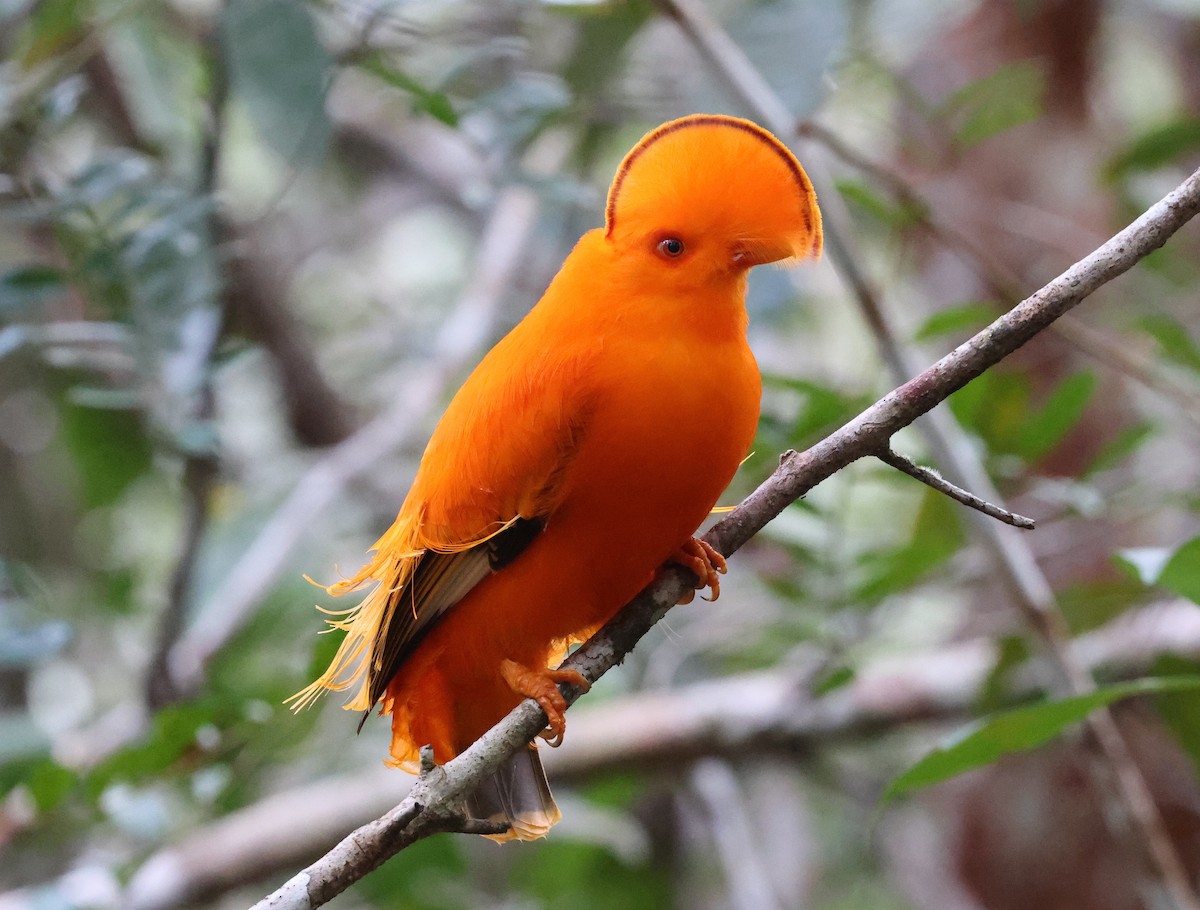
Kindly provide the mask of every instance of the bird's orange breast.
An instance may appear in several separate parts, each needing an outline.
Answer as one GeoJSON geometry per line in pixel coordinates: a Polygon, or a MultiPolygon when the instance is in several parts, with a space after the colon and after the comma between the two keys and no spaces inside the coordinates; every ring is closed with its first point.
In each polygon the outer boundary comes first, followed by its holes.
{"type": "Polygon", "coordinates": [[[728,299],[658,300],[642,295],[635,314],[607,311],[607,319],[594,319],[590,334],[576,325],[559,330],[558,336],[588,339],[576,356],[586,357],[587,419],[562,479],[560,503],[548,517],[544,532],[517,561],[472,593],[495,607],[507,599],[502,591],[514,591],[513,614],[497,620],[494,629],[518,628],[526,641],[568,638],[606,620],[650,580],[655,570],[697,529],[729,483],[753,442],[759,411],[762,381],[745,337],[741,287],[730,284],[728,299]],[[672,319],[671,308],[698,314],[684,325],[663,332],[659,320],[672,319]]]}
{"type": "Polygon", "coordinates": [[[573,463],[560,512],[552,518],[570,545],[588,553],[602,548],[610,562],[610,576],[629,579],[616,604],[604,604],[597,621],[607,619],[702,522],[734,475],[752,443],[759,412],[760,384],[758,369],[744,340],[703,341],[669,338],[621,340],[604,363],[597,393],[598,405],[573,463]]]}

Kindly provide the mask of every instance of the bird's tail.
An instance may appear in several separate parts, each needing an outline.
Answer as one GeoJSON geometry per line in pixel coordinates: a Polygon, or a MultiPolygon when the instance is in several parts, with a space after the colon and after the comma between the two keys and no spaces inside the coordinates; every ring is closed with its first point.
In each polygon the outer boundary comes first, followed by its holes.
{"type": "Polygon", "coordinates": [[[561,814],[553,798],[535,745],[531,743],[507,760],[489,779],[484,781],[467,799],[467,812],[474,818],[497,822],[506,822],[510,825],[508,832],[488,836],[499,842],[514,840],[534,840],[546,836],[550,828],[560,820],[561,814]]]}

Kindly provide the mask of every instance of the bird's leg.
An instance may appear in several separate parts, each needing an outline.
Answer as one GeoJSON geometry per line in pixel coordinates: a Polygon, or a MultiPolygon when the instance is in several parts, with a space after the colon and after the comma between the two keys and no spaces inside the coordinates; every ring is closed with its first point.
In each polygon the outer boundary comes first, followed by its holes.
{"type": "Polygon", "coordinates": [[[509,659],[505,659],[500,664],[501,676],[513,691],[520,696],[534,699],[546,714],[548,723],[546,730],[539,734],[550,746],[555,747],[561,744],[565,730],[565,713],[568,704],[558,688],[559,682],[579,687],[584,693],[590,689],[590,682],[574,669],[556,669],[546,668],[535,670],[509,659]]]}
{"type": "MultiPolygon", "coordinates": [[[[669,557],[669,561],[677,563],[692,571],[698,579],[696,590],[711,589],[712,595],[704,600],[715,601],[720,597],[720,586],[719,575],[727,573],[727,564],[724,556],[704,540],[692,537],[669,557]]],[[[689,592],[677,602],[681,604],[689,604],[694,598],[694,592],[689,592]]]]}

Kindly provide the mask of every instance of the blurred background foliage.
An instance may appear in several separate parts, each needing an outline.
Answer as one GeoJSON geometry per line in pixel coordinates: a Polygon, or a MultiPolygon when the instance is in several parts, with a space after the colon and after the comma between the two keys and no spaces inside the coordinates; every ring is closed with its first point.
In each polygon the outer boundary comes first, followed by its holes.
{"type": "MultiPolygon", "coordinates": [[[[531,306],[580,232],[601,222],[604,189],[621,154],[651,125],[691,111],[746,112],[671,16],[649,0],[473,0],[0,0],[0,908],[244,907],[404,794],[405,775],[381,770],[387,723],[369,723],[360,737],[335,701],[294,717],[281,706],[330,656],[303,572],[324,580],[352,568],[395,513],[439,410],[480,353],[531,306]]],[[[1030,746],[1071,720],[1041,709],[1053,675],[962,508],[878,463],[861,462],[821,485],[737,555],[721,603],[677,610],[572,713],[572,738],[548,759],[567,818],[546,842],[500,849],[477,838],[441,836],[415,846],[334,901],[336,907],[1134,908],[1166,906],[1119,809],[1093,782],[1094,754],[1078,731],[879,808],[887,783],[968,719],[1025,702],[1018,740],[1030,746]],[[710,708],[702,734],[682,743],[624,736],[666,694],[710,708]],[[791,700],[774,715],[755,699],[783,681],[791,700]]],[[[709,11],[798,120],[799,152],[818,182],[824,208],[883,297],[900,344],[928,363],[1120,228],[1200,162],[1200,6],[1189,0],[714,0],[709,11]]],[[[1040,525],[1025,537],[1075,637],[1076,653],[1105,681],[1200,672],[1200,236],[1190,227],[1071,318],[954,396],[948,408],[1005,498],[1040,525]]],[[[809,446],[894,385],[844,280],[827,260],[793,272],[765,271],[752,279],[750,332],[766,378],[760,440],[726,500],[732,504],[770,472],[782,450],[809,446]]],[[[1200,699],[1182,690],[1121,704],[1117,717],[1191,875],[1200,871],[1200,699]]],[[[898,447],[925,458],[922,434],[908,430],[898,447]]]]}

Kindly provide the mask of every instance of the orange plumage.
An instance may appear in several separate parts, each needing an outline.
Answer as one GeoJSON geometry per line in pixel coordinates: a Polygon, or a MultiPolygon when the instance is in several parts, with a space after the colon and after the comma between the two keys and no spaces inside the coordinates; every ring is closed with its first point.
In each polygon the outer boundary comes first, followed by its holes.
{"type": "MultiPolygon", "coordinates": [[[[746,340],[745,279],[750,266],[819,254],[822,233],[815,196],[801,167],[781,143],[757,125],[731,117],[699,114],[665,124],[642,139],[622,162],[608,196],[605,228],[584,234],[537,305],[480,363],[450,404],[436,429],[396,521],[375,545],[373,558],[357,575],[329,589],[335,595],[377,582],[360,605],[332,623],[348,633],[328,671],[295,699],[303,705],[325,689],[355,689],[347,708],[369,712],[378,702],[392,717],[392,761],[411,768],[420,745],[430,743],[439,763],[456,756],[528,695],[537,695],[560,734],[550,664],[614,613],[652,579],[656,569],[684,547],[732,478],[753,440],[759,412],[760,375],[746,340]]],[[[540,837],[559,816],[542,778],[533,797],[522,797],[521,774],[541,776],[534,750],[484,803],[483,811],[509,821],[513,838],[540,837]]]]}

